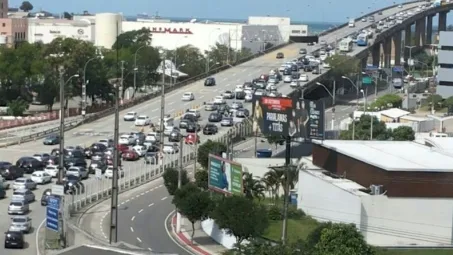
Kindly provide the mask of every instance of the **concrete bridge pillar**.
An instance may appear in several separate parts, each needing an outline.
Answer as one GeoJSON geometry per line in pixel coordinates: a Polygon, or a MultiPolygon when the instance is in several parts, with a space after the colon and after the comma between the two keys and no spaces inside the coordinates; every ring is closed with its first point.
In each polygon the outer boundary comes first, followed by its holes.
{"type": "Polygon", "coordinates": [[[421,46],[424,46],[426,43],[426,17],[424,17],[419,20],[420,24],[420,40],[421,46]]]}
{"type": "Polygon", "coordinates": [[[383,67],[386,68],[390,68],[391,64],[391,56],[392,44],[392,39],[393,38],[389,37],[385,39],[383,43],[384,59],[383,67]]]}
{"type": "Polygon", "coordinates": [[[421,32],[422,23],[421,20],[416,20],[415,25],[415,42],[413,46],[418,46],[416,47],[420,46],[421,32]]]}
{"type": "Polygon", "coordinates": [[[374,44],[372,47],[372,62],[373,66],[379,67],[380,61],[380,43],[378,44],[374,44]]]}
{"type": "Polygon", "coordinates": [[[402,47],[401,43],[401,39],[402,35],[401,31],[398,32],[392,36],[393,41],[394,57],[394,65],[398,65],[397,66],[401,65],[401,47],[402,47]]]}
{"type": "MultiPolygon", "coordinates": [[[[412,29],[411,31],[412,24],[411,24],[407,26],[406,25],[405,32],[404,46],[411,46],[412,44],[412,29]]],[[[406,63],[407,63],[409,56],[409,49],[405,47],[404,48],[404,58],[406,63]]]]}
{"type": "Polygon", "coordinates": [[[441,31],[446,31],[447,14],[449,12],[441,12],[439,13],[438,26],[438,30],[441,31]]]}
{"type": "Polygon", "coordinates": [[[367,56],[361,59],[361,68],[364,69],[366,68],[368,59],[368,54],[367,56]]]}
{"type": "Polygon", "coordinates": [[[432,40],[433,34],[432,36],[432,31],[433,15],[428,15],[430,16],[427,16],[426,34],[426,39],[425,43],[429,45],[430,44],[432,44],[432,40]]]}

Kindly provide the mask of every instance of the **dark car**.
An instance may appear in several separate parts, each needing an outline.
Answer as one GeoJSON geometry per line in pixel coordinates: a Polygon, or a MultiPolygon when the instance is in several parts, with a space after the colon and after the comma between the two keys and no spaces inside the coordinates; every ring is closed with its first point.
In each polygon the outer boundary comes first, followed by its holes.
{"type": "Polygon", "coordinates": [[[302,47],[299,51],[299,54],[307,54],[307,49],[303,48],[302,47]]]}
{"type": "Polygon", "coordinates": [[[4,170],[7,169],[12,166],[12,163],[4,161],[0,161],[0,170],[4,170]]]}
{"type": "Polygon", "coordinates": [[[145,164],[158,164],[159,160],[159,153],[155,152],[148,152],[150,151],[146,152],[145,156],[144,157],[145,164]]]}
{"type": "Polygon", "coordinates": [[[248,109],[240,108],[242,109],[238,109],[236,112],[236,117],[239,118],[245,118],[249,117],[249,111],[248,109]]]}
{"type": "Polygon", "coordinates": [[[237,91],[239,92],[235,92],[235,99],[242,100],[244,100],[246,95],[247,94],[243,91],[237,91]]]}
{"type": "Polygon", "coordinates": [[[179,124],[179,128],[182,129],[186,129],[188,124],[189,123],[194,121],[192,121],[187,119],[183,119],[181,120],[180,120],[179,124]]]}
{"type": "MultiPolygon", "coordinates": [[[[173,130],[169,135],[168,140],[171,142],[179,142],[181,140],[182,136],[179,130],[173,130]]],[[[185,128],[186,128],[194,122],[188,121],[186,121],[186,125],[185,128]]]]}
{"type": "Polygon", "coordinates": [[[276,56],[277,59],[281,59],[284,58],[284,54],[282,52],[278,52],[276,56]]]}
{"type": "Polygon", "coordinates": [[[195,133],[200,131],[201,129],[201,128],[200,124],[196,123],[192,123],[194,122],[190,123],[189,123],[186,129],[186,132],[189,133],[195,133]]]}
{"type": "Polygon", "coordinates": [[[305,72],[309,72],[313,71],[313,66],[309,65],[305,65],[304,70],[305,72]]]}
{"type": "Polygon", "coordinates": [[[211,122],[220,122],[222,120],[223,116],[221,113],[217,112],[218,113],[211,113],[208,118],[208,121],[211,122]]]}
{"type": "Polygon", "coordinates": [[[72,166],[78,166],[86,168],[87,167],[87,163],[85,159],[85,158],[76,157],[72,156],[65,156],[64,160],[64,164],[65,168],[68,168],[72,166]]]}
{"type": "Polygon", "coordinates": [[[314,42],[308,42],[307,45],[309,46],[313,46],[314,44],[314,42]]]}
{"type": "Polygon", "coordinates": [[[34,171],[43,170],[45,166],[45,164],[35,158],[31,157],[22,157],[16,162],[16,166],[20,167],[21,168],[26,172],[24,173],[30,174],[34,172],[34,171]]]}
{"type": "Polygon", "coordinates": [[[320,72],[319,67],[315,67],[317,68],[313,68],[312,73],[313,74],[320,74],[320,72]]]}
{"type": "Polygon", "coordinates": [[[203,134],[208,135],[212,135],[217,133],[218,131],[218,129],[216,125],[212,124],[210,124],[208,123],[203,129],[203,134]]]}
{"type": "MultiPolygon", "coordinates": [[[[86,148],[85,148],[83,153],[85,157],[89,159],[90,158],[97,153],[103,153],[107,150],[107,146],[103,145],[105,144],[97,143],[93,143],[90,147],[86,148]]],[[[77,156],[81,156],[77,153],[76,152],[77,156]]]]}
{"type": "Polygon", "coordinates": [[[135,144],[138,145],[143,145],[144,142],[146,138],[146,135],[144,133],[140,132],[131,132],[130,134],[136,137],[136,139],[135,144]]]}
{"type": "Polygon", "coordinates": [[[291,68],[290,68],[292,72],[298,72],[298,66],[295,64],[291,65],[291,68]]]}
{"type": "Polygon", "coordinates": [[[300,73],[294,72],[291,74],[291,78],[294,80],[296,80],[300,78],[300,73]]]}
{"type": "Polygon", "coordinates": [[[206,78],[206,79],[204,83],[204,86],[214,86],[216,85],[216,81],[215,78],[211,77],[210,77],[206,78]]]}
{"type": "Polygon", "coordinates": [[[47,165],[58,165],[59,163],[59,157],[57,156],[52,156],[52,154],[46,162],[43,162],[47,165]]]}
{"type": "Polygon", "coordinates": [[[24,233],[20,231],[7,231],[6,233],[5,231],[5,236],[4,247],[7,248],[17,248],[21,249],[25,248],[25,246],[24,233]]]}
{"type": "Polygon", "coordinates": [[[283,75],[291,75],[292,71],[291,68],[285,68],[283,72],[283,75]]]}
{"type": "Polygon", "coordinates": [[[41,199],[40,201],[42,206],[47,206],[49,197],[52,195],[51,190],[52,189],[46,189],[42,194],[41,199]]]}
{"type": "Polygon", "coordinates": [[[55,145],[60,143],[60,137],[57,135],[51,135],[47,137],[43,140],[43,144],[46,145],[55,145]]]}
{"type": "Polygon", "coordinates": [[[82,184],[81,179],[79,176],[71,175],[67,175],[65,178],[64,188],[64,192],[67,194],[82,194],[85,192],[85,188],[83,182],[82,184]]]}
{"type": "Polygon", "coordinates": [[[96,169],[100,169],[103,174],[107,168],[107,163],[104,161],[91,161],[90,165],[88,169],[90,174],[95,174],[96,169]]]}
{"type": "Polygon", "coordinates": [[[0,172],[1,176],[7,180],[14,180],[16,179],[24,176],[24,169],[23,169],[18,166],[13,166],[15,165],[11,166],[7,169],[1,169],[0,172]]]}
{"type": "Polygon", "coordinates": [[[230,109],[230,106],[226,104],[222,105],[220,105],[218,109],[218,113],[223,114],[221,115],[229,113],[230,109]]]}

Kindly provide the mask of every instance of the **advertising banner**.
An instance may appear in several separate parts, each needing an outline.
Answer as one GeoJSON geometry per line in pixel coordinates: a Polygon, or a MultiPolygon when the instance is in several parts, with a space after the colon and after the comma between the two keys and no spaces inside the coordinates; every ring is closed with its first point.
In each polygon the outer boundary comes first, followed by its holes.
{"type": "Polygon", "coordinates": [[[298,115],[299,119],[297,122],[299,127],[300,137],[312,139],[319,139],[323,140],[325,131],[325,106],[323,101],[319,100],[310,100],[300,99],[300,110],[298,115]]]}
{"type": "Polygon", "coordinates": [[[208,185],[210,189],[220,192],[230,194],[238,195],[242,195],[243,193],[242,165],[238,163],[213,155],[209,155],[208,178],[208,185]]]}
{"type": "Polygon", "coordinates": [[[277,97],[260,97],[259,102],[255,102],[253,113],[254,126],[264,135],[286,136],[294,134],[294,123],[290,123],[292,119],[295,114],[295,106],[294,102],[291,98],[277,97]],[[290,131],[290,126],[292,127],[290,131]]]}

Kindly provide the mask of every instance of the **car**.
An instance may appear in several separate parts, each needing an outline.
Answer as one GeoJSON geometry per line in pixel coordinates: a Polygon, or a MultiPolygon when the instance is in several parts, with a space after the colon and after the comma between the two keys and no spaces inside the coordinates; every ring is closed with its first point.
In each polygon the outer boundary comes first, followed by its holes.
{"type": "Polygon", "coordinates": [[[209,102],[205,104],[204,107],[205,111],[216,111],[218,109],[218,105],[217,105],[212,102],[209,102]]]}
{"type": "Polygon", "coordinates": [[[7,180],[14,180],[16,179],[24,176],[24,169],[21,168],[13,165],[6,169],[0,169],[0,172],[1,176],[7,180]]]}
{"type": "Polygon", "coordinates": [[[141,157],[144,156],[147,150],[147,147],[142,145],[137,145],[131,148],[141,157]]]}
{"type": "Polygon", "coordinates": [[[145,140],[143,144],[144,145],[148,147],[151,146],[156,145],[160,143],[160,133],[155,132],[151,132],[146,135],[145,140]]]}
{"type": "Polygon", "coordinates": [[[84,185],[81,181],[81,178],[77,176],[73,175],[67,175],[64,179],[64,190],[65,194],[79,194],[84,193],[85,186],[84,185]]]}
{"type": "Polygon", "coordinates": [[[249,115],[249,110],[244,108],[240,108],[242,109],[238,109],[235,113],[236,117],[239,118],[245,118],[249,117],[250,113],[249,115]]]}
{"type": "Polygon", "coordinates": [[[234,109],[238,109],[243,108],[243,106],[242,102],[234,102],[231,104],[231,108],[234,109]]]}
{"type": "MultiPolygon", "coordinates": [[[[36,153],[38,154],[34,154],[33,157],[42,162],[47,162],[49,159],[51,155],[47,153],[36,153]]],[[[3,168],[3,165],[1,165],[0,168],[3,168]]]]}
{"type": "Polygon", "coordinates": [[[277,86],[275,84],[271,83],[269,83],[266,88],[266,90],[272,91],[277,90],[277,86]]]}
{"type": "MultiPolygon", "coordinates": [[[[104,175],[104,177],[108,179],[112,179],[113,177],[113,175],[114,171],[113,166],[109,166],[105,172],[104,175]]],[[[124,171],[120,168],[118,168],[118,176],[119,178],[123,178],[124,176],[124,171]]]]}
{"type": "Polygon", "coordinates": [[[25,244],[24,235],[22,232],[18,231],[8,231],[4,233],[6,234],[5,235],[4,248],[16,248],[23,249],[25,248],[25,244]]]}
{"type": "MultiPolygon", "coordinates": [[[[95,174],[97,168],[98,169],[102,171],[102,173],[103,173],[107,167],[107,166],[106,162],[102,161],[91,161],[89,168],[88,167],[89,173],[95,174]]],[[[124,154],[125,153],[121,154],[124,155],[124,154]]]]}
{"type": "Polygon", "coordinates": [[[312,74],[320,74],[320,70],[317,66],[317,68],[315,68],[312,70],[312,74]]]}
{"type": "Polygon", "coordinates": [[[200,131],[201,129],[201,128],[200,124],[194,122],[190,122],[187,126],[186,128],[186,132],[189,133],[195,133],[200,131]]]}
{"type": "Polygon", "coordinates": [[[306,74],[301,74],[299,78],[299,81],[306,82],[310,81],[309,80],[309,76],[306,74]]]}
{"type": "Polygon", "coordinates": [[[129,112],[125,114],[123,118],[124,121],[135,121],[137,117],[138,114],[135,112],[129,112]]]}
{"type": "Polygon", "coordinates": [[[220,105],[218,110],[217,112],[223,115],[226,114],[228,114],[230,111],[230,106],[226,104],[222,105],[220,105]]]}
{"type": "Polygon", "coordinates": [[[234,94],[232,91],[226,90],[228,91],[226,91],[222,93],[222,97],[225,99],[233,99],[235,95],[234,94]]]}
{"type": "Polygon", "coordinates": [[[217,112],[213,113],[211,113],[208,118],[208,122],[220,122],[222,119],[222,114],[217,112]]]}
{"type": "Polygon", "coordinates": [[[216,125],[208,123],[208,125],[207,123],[203,129],[203,134],[206,135],[212,135],[217,133],[218,131],[218,129],[216,125]]]}
{"type": "Polygon", "coordinates": [[[9,231],[16,231],[26,233],[30,233],[30,232],[32,228],[32,220],[30,217],[26,216],[15,216],[11,218],[11,221],[8,232],[9,231]]]}
{"type": "Polygon", "coordinates": [[[179,149],[177,144],[164,144],[163,148],[163,152],[167,154],[174,154],[179,152],[179,149]]]}
{"type": "Polygon", "coordinates": [[[69,167],[67,171],[66,170],[66,175],[74,175],[78,177],[83,180],[83,179],[87,179],[89,176],[89,172],[86,168],[82,167],[69,167]]]}
{"type": "Polygon", "coordinates": [[[191,92],[185,92],[182,96],[181,100],[184,101],[191,101],[195,99],[194,94],[191,92]]]}
{"type": "Polygon", "coordinates": [[[403,8],[403,5],[399,4],[398,7],[399,8],[403,8]]]}
{"type": "Polygon", "coordinates": [[[114,143],[113,139],[101,139],[97,142],[104,145],[108,148],[111,147],[115,146],[114,145],[114,143]]]}
{"type": "Polygon", "coordinates": [[[240,84],[241,85],[236,85],[234,92],[236,93],[237,92],[243,92],[244,90],[244,85],[240,84]]]}
{"type": "Polygon", "coordinates": [[[43,141],[43,144],[46,145],[56,145],[60,143],[60,139],[59,135],[51,135],[47,136],[43,141]]]}
{"type": "Polygon", "coordinates": [[[246,99],[245,98],[246,92],[242,91],[238,92],[235,92],[235,99],[240,100],[246,99]]]}
{"type": "Polygon", "coordinates": [[[97,160],[95,161],[102,160],[103,160],[105,156],[105,152],[98,151],[96,152],[91,156],[91,160],[97,160]]]}
{"type": "Polygon", "coordinates": [[[379,10],[378,15],[383,15],[382,11],[380,11],[379,10]]]}
{"type": "Polygon", "coordinates": [[[322,65],[323,69],[327,69],[330,68],[330,67],[329,63],[325,62],[324,61],[322,65]]]}
{"type": "Polygon", "coordinates": [[[79,166],[86,167],[87,165],[87,161],[86,163],[85,158],[76,157],[72,156],[65,156],[64,161],[64,165],[66,169],[72,166],[79,166]]]}
{"type": "Polygon", "coordinates": [[[220,125],[223,126],[233,126],[234,124],[233,118],[229,117],[225,117],[221,120],[220,125]]]}
{"type": "Polygon", "coordinates": [[[292,80],[290,84],[290,87],[296,88],[294,87],[299,87],[299,81],[297,80],[292,80]]]}
{"type": "Polygon", "coordinates": [[[204,83],[204,86],[214,86],[216,85],[216,81],[215,78],[211,77],[210,77],[206,78],[206,79],[204,83]]]}
{"type": "Polygon", "coordinates": [[[251,93],[246,93],[245,98],[244,97],[245,102],[251,102],[253,99],[253,94],[251,93]]]}
{"type": "Polygon", "coordinates": [[[18,189],[14,191],[12,195],[12,200],[17,200],[24,201],[28,203],[29,203],[35,200],[35,196],[31,190],[27,189],[18,189]]]}
{"type": "Polygon", "coordinates": [[[35,171],[30,177],[32,181],[38,184],[44,184],[51,183],[52,181],[52,176],[47,173],[44,171],[35,171]]]}
{"type": "Polygon", "coordinates": [[[215,96],[213,102],[214,104],[218,105],[225,104],[226,102],[223,96],[215,96]]]}
{"type": "Polygon", "coordinates": [[[151,124],[151,120],[148,116],[144,115],[139,115],[141,116],[138,116],[134,123],[135,126],[147,126],[151,124]]]}
{"type": "Polygon", "coordinates": [[[191,144],[200,143],[200,139],[199,136],[193,133],[191,133],[187,135],[184,140],[185,144],[191,144]]]}
{"type": "Polygon", "coordinates": [[[29,205],[25,200],[21,200],[13,199],[10,203],[8,207],[8,214],[18,214],[22,215],[26,214],[30,211],[29,206],[29,205]]]}
{"type": "Polygon", "coordinates": [[[22,178],[17,178],[14,182],[12,186],[13,190],[20,189],[30,189],[28,190],[36,189],[37,187],[37,183],[36,183],[30,178],[24,177],[20,177],[22,178]]]}
{"type": "Polygon", "coordinates": [[[290,83],[292,80],[291,76],[289,75],[285,75],[283,81],[285,83],[290,83]]]}
{"type": "Polygon", "coordinates": [[[121,135],[119,139],[119,142],[117,143],[121,144],[130,145],[134,145],[135,143],[136,138],[134,136],[125,134],[126,135],[121,135]]]}
{"type": "Polygon", "coordinates": [[[303,55],[307,54],[307,49],[306,48],[302,48],[299,50],[299,54],[303,55]]]}
{"type": "MultiPolygon", "coordinates": [[[[170,132],[169,139],[168,137],[169,142],[178,142],[180,141],[182,137],[181,133],[179,129],[175,129],[171,134],[170,132]]],[[[184,122],[186,123],[185,129],[186,128],[192,123],[194,122],[188,121],[184,122]]]]}
{"type": "Polygon", "coordinates": [[[10,183],[8,183],[4,177],[0,176],[0,191],[2,190],[6,190],[10,188],[10,183]]]}
{"type": "Polygon", "coordinates": [[[55,165],[48,165],[44,170],[44,172],[51,176],[53,178],[57,177],[59,170],[59,166],[55,165]]]}
{"type": "Polygon", "coordinates": [[[308,42],[307,45],[309,46],[313,46],[314,44],[314,42],[308,42]]]}
{"type": "Polygon", "coordinates": [[[134,161],[139,159],[140,157],[138,153],[134,150],[129,150],[124,153],[123,154],[122,156],[123,160],[128,161],[134,161]]]}
{"type": "Polygon", "coordinates": [[[280,59],[284,58],[284,54],[282,52],[278,52],[276,55],[277,60],[278,59],[280,59]]]}

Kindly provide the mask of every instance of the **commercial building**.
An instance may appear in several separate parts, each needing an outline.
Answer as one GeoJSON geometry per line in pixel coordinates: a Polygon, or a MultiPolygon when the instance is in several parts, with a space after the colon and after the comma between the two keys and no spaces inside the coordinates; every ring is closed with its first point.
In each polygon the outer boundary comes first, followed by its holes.
{"type": "Polygon", "coordinates": [[[28,40],[30,43],[41,42],[46,44],[52,42],[56,38],[72,38],[80,40],[89,41],[93,41],[92,35],[92,31],[94,27],[88,19],[73,20],[61,19],[45,18],[47,19],[28,19],[28,40]]]}
{"type": "Polygon", "coordinates": [[[438,74],[437,81],[438,81],[436,93],[443,97],[443,98],[447,98],[453,96],[453,32],[449,31],[440,31],[438,49],[438,74]]]}
{"type": "Polygon", "coordinates": [[[28,36],[28,19],[22,18],[1,18],[0,21],[1,26],[0,27],[0,45],[5,45],[9,47],[14,47],[17,42],[26,41],[28,36]]]}
{"type": "Polygon", "coordinates": [[[449,246],[453,244],[453,164],[453,155],[444,151],[413,142],[379,141],[351,141],[326,140],[322,141],[314,141],[313,147],[312,164],[299,173],[298,194],[298,207],[303,210],[309,215],[319,220],[346,223],[354,223],[364,236],[367,242],[373,245],[384,246],[449,246]]]}

